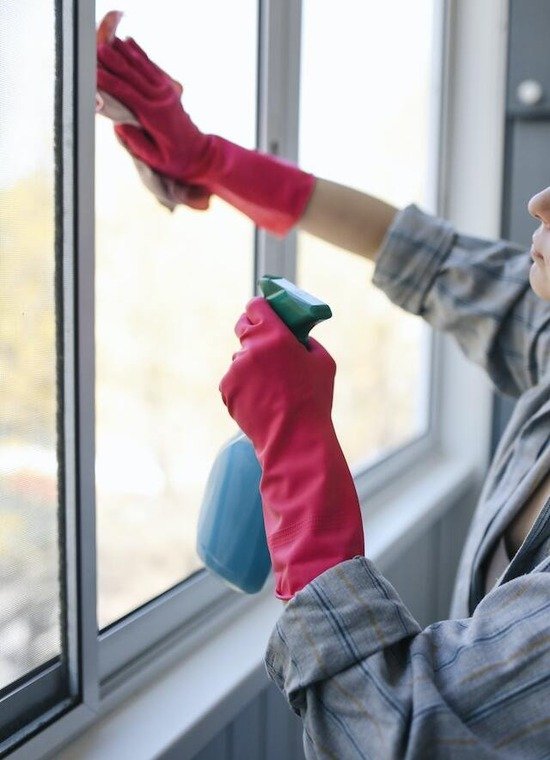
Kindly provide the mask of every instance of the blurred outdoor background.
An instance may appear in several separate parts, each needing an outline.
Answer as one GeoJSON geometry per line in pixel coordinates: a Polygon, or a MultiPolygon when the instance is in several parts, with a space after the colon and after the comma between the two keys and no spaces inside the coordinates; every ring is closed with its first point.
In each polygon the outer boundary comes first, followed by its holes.
{"type": "Polygon", "coordinates": [[[0,689],[60,652],[60,601],[57,502],[55,300],[54,293],[55,252],[54,141],[54,21],[53,0],[24,0],[0,5],[0,689]]]}

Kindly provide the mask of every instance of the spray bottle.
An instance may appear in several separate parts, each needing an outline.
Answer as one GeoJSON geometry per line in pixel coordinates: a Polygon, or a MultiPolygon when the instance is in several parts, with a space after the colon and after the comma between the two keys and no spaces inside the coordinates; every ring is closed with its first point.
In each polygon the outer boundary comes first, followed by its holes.
{"type": "MultiPolygon", "coordinates": [[[[261,468],[251,442],[243,433],[239,433],[225,444],[217,455],[207,482],[200,513],[197,538],[197,552],[207,567],[235,589],[248,593],[255,593],[261,590],[269,574],[271,566],[264,525],[260,492],[261,468]]],[[[271,306],[299,340],[306,345],[310,330],[318,323],[331,317],[332,313],[329,306],[282,277],[267,275],[259,280],[260,289],[271,306]]]]}

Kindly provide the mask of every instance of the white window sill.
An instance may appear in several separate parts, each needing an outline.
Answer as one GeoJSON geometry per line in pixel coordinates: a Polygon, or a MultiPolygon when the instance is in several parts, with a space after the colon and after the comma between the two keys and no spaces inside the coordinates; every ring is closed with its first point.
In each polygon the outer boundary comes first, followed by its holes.
{"type": "Polygon", "coordinates": [[[480,474],[471,463],[453,458],[446,459],[432,455],[422,460],[421,471],[417,467],[399,478],[392,486],[382,489],[372,496],[365,508],[365,533],[366,555],[376,563],[382,571],[390,564],[436,521],[440,518],[474,487],[480,474]]]}
{"type": "MultiPolygon", "coordinates": [[[[102,717],[81,736],[54,756],[59,760],[100,760],[130,757],[134,760],[149,760],[160,755],[178,741],[184,757],[192,757],[267,684],[263,663],[266,642],[283,607],[268,590],[244,608],[243,612],[218,633],[184,659],[102,717]]],[[[476,481],[473,466],[461,462],[431,458],[422,463],[422,472],[413,471],[394,486],[379,492],[372,500],[372,516],[367,513],[365,524],[367,555],[383,568],[460,499],[476,481]]]]}
{"type": "Polygon", "coordinates": [[[108,758],[131,758],[135,760],[150,760],[165,751],[185,734],[187,740],[183,757],[191,757],[220,729],[264,686],[266,677],[263,670],[263,657],[266,643],[272,628],[282,609],[280,602],[270,595],[262,595],[262,599],[247,608],[246,613],[233,620],[223,632],[217,634],[186,658],[103,717],[64,750],[54,756],[59,760],[104,760],[108,758]]]}

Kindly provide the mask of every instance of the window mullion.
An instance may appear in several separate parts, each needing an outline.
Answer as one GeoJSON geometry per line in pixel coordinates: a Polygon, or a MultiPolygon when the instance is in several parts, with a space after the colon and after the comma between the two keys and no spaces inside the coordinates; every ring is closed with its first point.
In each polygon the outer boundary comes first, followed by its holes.
{"type": "Polygon", "coordinates": [[[94,249],[94,133],[95,67],[89,64],[95,60],[95,5],[87,0],[65,9],[66,29],[75,30],[74,44],[67,43],[65,52],[66,81],[64,94],[65,110],[64,137],[67,141],[66,160],[72,163],[65,178],[67,205],[64,210],[65,238],[65,260],[67,265],[65,314],[66,362],[66,432],[67,462],[73,462],[74,471],[67,467],[67,517],[68,523],[67,586],[69,666],[71,670],[71,687],[75,688],[79,662],[80,668],[78,679],[82,701],[94,710],[99,702],[98,645],[96,606],[95,444],[94,249]]]}
{"type": "MultiPolygon", "coordinates": [[[[260,149],[292,161],[298,161],[299,81],[300,73],[301,7],[301,0],[291,3],[282,3],[271,0],[260,0],[259,60],[258,93],[258,145],[260,149]]],[[[258,231],[258,240],[256,269],[258,275],[268,272],[293,279],[295,275],[296,249],[296,232],[291,233],[281,241],[263,231],[258,231]]]]}

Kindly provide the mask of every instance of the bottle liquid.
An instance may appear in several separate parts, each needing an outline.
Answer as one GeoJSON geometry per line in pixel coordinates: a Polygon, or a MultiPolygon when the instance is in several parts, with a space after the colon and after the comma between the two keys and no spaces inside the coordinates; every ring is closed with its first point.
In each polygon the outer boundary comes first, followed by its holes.
{"type": "MultiPolygon", "coordinates": [[[[239,433],[225,444],[217,455],[207,481],[199,518],[197,538],[197,551],[205,566],[235,589],[252,594],[261,590],[269,574],[271,566],[264,525],[260,490],[261,468],[251,442],[243,433],[239,433]]],[[[282,277],[266,275],[259,280],[260,289],[270,305],[301,342],[307,345],[308,335],[314,325],[333,316],[330,307],[282,277]]]]}

